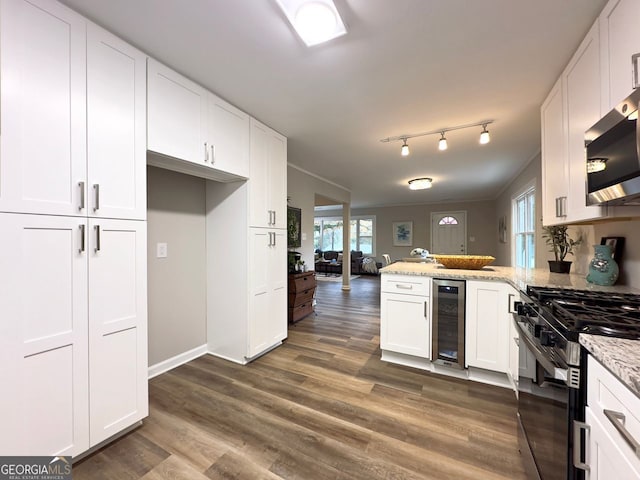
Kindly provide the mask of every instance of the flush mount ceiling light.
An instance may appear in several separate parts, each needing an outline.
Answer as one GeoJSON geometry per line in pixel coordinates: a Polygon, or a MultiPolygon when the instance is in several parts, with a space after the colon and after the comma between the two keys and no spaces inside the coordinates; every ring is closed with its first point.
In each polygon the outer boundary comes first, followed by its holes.
{"type": "Polygon", "coordinates": [[[587,172],[588,174],[602,171],[606,169],[607,158],[588,158],[587,161],[587,172]]]}
{"type": "Polygon", "coordinates": [[[432,179],[430,178],[425,177],[421,178],[411,179],[408,183],[411,190],[419,190],[428,189],[432,187],[432,179]]]}
{"type": "Polygon", "coordinates": [[[408,156],[410,153],[409,147],[407,143],[407,139],[405,137],[404,142],[401,148],[401,156],[408,156]]]}
{"type": "Polygon", "coordinates": [[[313,46],[319,44],[346,34],[346,28],[335,5],[332,0],[276,0],[276,1],[297,33],[307,46],[313,46]]]}
{"type": "Polygon", "coordinates": [[[401,150],[401,155],[405,156],[409,155],[409,148],[407,142],[408,139],[418,137],[437,134],[441,135],[438,144],[438,149],[442,151],[448,149],[448,143],[444,133],[452,131],[475,127],[482,127],[479,143],[484,145],[490,142],[490,136],[486,126],[493,123],[493,120],[486,120],[480,122],[433,130],[431,131],[413,134],[407,134],[381,139],[380,142],[386,143],[400,141],[404,141],[401,150]]]}

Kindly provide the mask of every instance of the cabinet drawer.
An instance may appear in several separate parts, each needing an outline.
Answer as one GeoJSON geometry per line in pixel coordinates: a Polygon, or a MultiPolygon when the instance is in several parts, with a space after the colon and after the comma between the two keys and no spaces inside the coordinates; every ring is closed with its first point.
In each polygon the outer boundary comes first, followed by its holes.
{"type": "Polygon", "coordinates": [[[313,305],[311,299],[310,301],[295,307],[288,309],[289,322],[295,322],[305,317],[313,312],[313,305]]]}
{"type": "Polygon", "coordinates": [[[288,301],[289,307],[295,307],[300,305],[312,301],[315,290],[315,286],[300,292],[290,292],[289,294],[288,301]]]}
{"type": "Polygon", "coordinates": [[[315,275],[312,271],[310,273],[293,277],[289,279],[289,288],[290,292],[302,292],[307,290],[316,286],[316,280],[315,275]]]}
{"type": "Polygon", "coordinates": [[[594,358],[590,354],[588,358],[587,402],[594,415],[615,443],[635,467],[640,470],[640,459],[627,442],[623,433],[616,428],[616,424],[623,427],[631,438],[640,443],[640,399],[619,380],[594,358]]]}
{"type": "Polygon", "coordinates": [[[408,294],[412,295],[429,296],[430,294],[431,279],[429,277],[401,275],[383,275],[381,288],[382,292],[393,293],[408,294]]]}

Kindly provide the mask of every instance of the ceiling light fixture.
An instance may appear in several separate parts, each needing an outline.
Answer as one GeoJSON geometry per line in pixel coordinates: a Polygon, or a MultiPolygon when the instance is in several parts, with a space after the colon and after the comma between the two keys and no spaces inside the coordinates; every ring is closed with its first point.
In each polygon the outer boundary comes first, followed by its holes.
{"type": "Polygon", "coordinates": [[[438,149],[441,151],[447,150],[448,146],[447,141],[444,135],[444,131],[442,132],[441,133],[441,137],[438,143],[438,149]]]}
{"type": "Polygon", "coordinates": [[[409,147],[407,143],[407,139],[405,137],[404,142],[401,148],[401,156],[408,156],[410,153],[409,147]]]}
{"type": "Polygon", "coordinates": [[[313,46],[341,36],[347,33],[346,28],[334,3],[333,0],[276,0],[276,1],[299,36],[307,46],[313,46]]]}
{"type": "Polygon", "coordinates": [[[424,177],[410,180],[408,183],[411,190],[419,190],[428,189],[432,187],[432,178],[424,177]]]}
{"type": "Polygon", "coordinates": [[[480,144],[486,144],[490,142],[490,135],[487,126],[495,122],[492,120],[485,120],[480,122],[439,129],[415,134],[407,134],[381,139],[380,142],[386,143],[399,141],[403,141],[403,145],[401,149],[401,155],[406,157],[409,153],[409,148],[407,144],[407,139],[418,137],[437,134],[441,135],[438,144],[438,150],[446,150],[448,147],[448,143],[444,133],[452,131],[475,127],[482,127],[482,131],[480,135],[480,144]]]}
{"type": "Polygon", "coordinates": [[[488,130],[487,129],[487,124],[483,124],[483,130],[480,135],[479,142],[481,144],[486,144],[490,142],[490,135],[488,130]]]}
{"type": "Polygon", "coordinates": [[[587,159],[587,173],[589,174],[599,172],[605,170],[606,166],[607,158],[602,158],[599,157],[595,158],[591,158],[587,159]]]}

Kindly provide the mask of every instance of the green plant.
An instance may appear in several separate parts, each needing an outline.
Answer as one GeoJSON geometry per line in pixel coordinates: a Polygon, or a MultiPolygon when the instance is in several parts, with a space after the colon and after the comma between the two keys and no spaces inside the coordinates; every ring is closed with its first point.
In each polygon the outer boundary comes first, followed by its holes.
{"type": "Polygon", "coordinates": [[[567,231],[568,226],[562,225],[556,226],[542,226],[543,232],[542,236],[545,240],[546,244],[552,248],[548,251],[554,253],[555,261],[564,261],[567,254],[573,255],[573,251],[582,243],[582,238],[580,237],[575,240],[571,239],[567,231]]]}

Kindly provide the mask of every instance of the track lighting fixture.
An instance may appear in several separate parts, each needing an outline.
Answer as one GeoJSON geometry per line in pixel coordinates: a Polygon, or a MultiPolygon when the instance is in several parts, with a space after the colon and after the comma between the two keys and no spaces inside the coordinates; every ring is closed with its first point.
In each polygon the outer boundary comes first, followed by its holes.
{"type": "Polygon", "coordinates": [[[481,144],[486,144],[490,142],[490,135],[487,129],[487,124],[483,124],[483,130],[480,135],[479,142],[481,144]]]}
{"type": "Polygon", "coordinates": [[[421,178],[411,179],[408,183],[411,190],[420,190],[427,189],[432,187],[432,179],[430,178],[425,177],[421,178]]]}
{"type": "Polygon", "coordinates": [[[386,143],[398,141],[402,141],[401,154],[403,156],[408,156],[410,152],[407,142],[408,139],[427,135],[440,134],[441,136],[438,143],[438,149],[442,151],[447,150],[448,146],[447,138],[445,137],[445,133],[452,131],[475,127],[483,127],[479,139],[479,143],[483,145],[490,142],[490,135],[487,126],[493,123],[493,120],[485,120],[480,122],[445,128],[414,134],[406,134],[393,137],[388,137],[380,140],[380,142],[386,143]]]}
{"type": "Polygon", "coordinates": [[[401,156],[408,156],[410,153],[409,147],[407,143],[407,139],[405,137],[404,142],[401,148],[401,156]]]}
{"type": "Polygon", "coordinates": [[[444,131],[442,132],[441,133],[441,137],[438,143],[438,149],[441,151],[447,150],[448,146],[447,141],[444,135],[444,131]]]}

